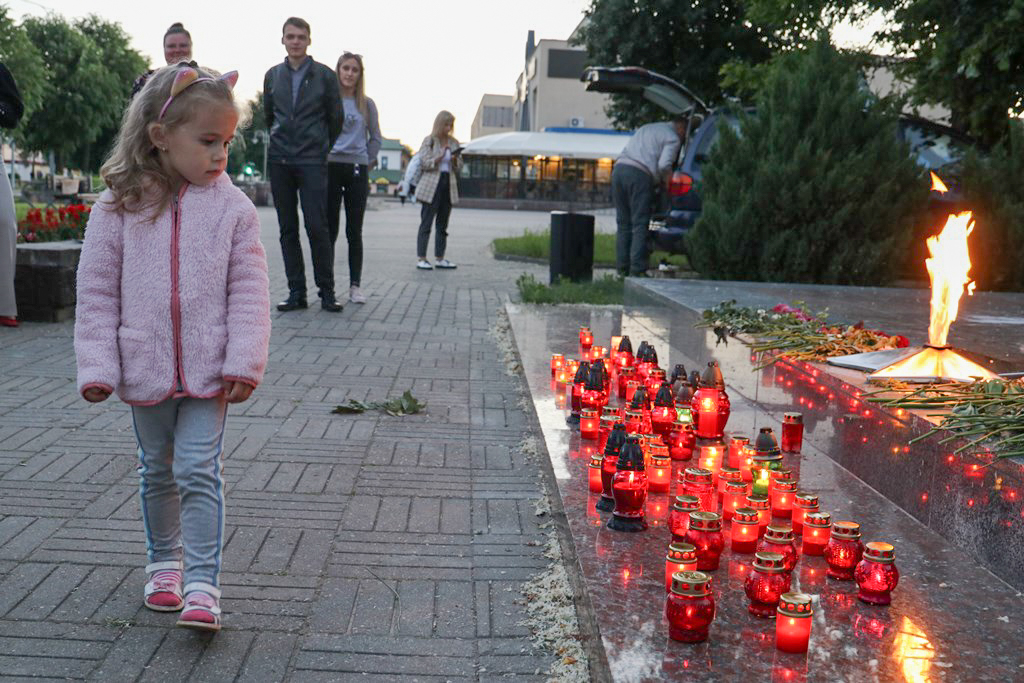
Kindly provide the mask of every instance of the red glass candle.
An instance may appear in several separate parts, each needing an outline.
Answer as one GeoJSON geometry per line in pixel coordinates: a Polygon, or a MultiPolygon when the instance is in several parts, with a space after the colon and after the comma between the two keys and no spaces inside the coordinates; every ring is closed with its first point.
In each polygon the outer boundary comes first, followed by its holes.
{"type": "Polygon", "coordinates": [[[586,408],[581,411],[580,428],[581,438],[587,440],[596,440],[598,437],[598,433],[600,421],[597,410],[590,408],[586,408]]]}
{"type": "Polygon", "coordinates": [[[770,522],[770,504],[767,496],[755,494],[748,494],[746,498],[746,505],[758,511],[759,517],[759,538],[764,535],[767,528],[770,522]]]}
{"type": "Polygon", "coordinates": [[[666,493],[670,491],[672,480],[672,469],[671,460],[668,456],[667,449],[663,446],[659,446],[655,443],[652,448],[649,473],[650,491],[654,493],[666,493]]]}
{"type": "Polygon", "coordinates": [[[802,542],[801,553],[808,556],[822,556],[830,538],[831,516],[828,512],[808,512],[803,519],[802,542]]]}
{"type": "Polygon", "coordinates": [[[614,336],[614,335],[610,338],[609,351],[609,356],[613,361],[617,360],[618,352],[619,345],[621,344],[622,336],[614,336]]]}
{"type": "Polygon", "coordinates": [[[894,563],[894,548],[890,543],[876,542],[868,542],[865,547],[862,559],[855,568],[854,577],[859,587],[858,598],[864,602],[876,605],[889,605],[891,601],[891,591],[895,589],[899,580],[899,572],[894,563]]]}
{"type": "Polygon", "coordinates": [[[603,489],[602,479],[603,461],[603,455],[596,453],[591,459],[588,465],[588,490],[593,493],[600,493],[603,489]]]}
{"type": "Polygon", "coordinates": [[[672,534],[674,541],[681,542],[685,539],[686,533],[689,529],[690,521],[689,513],[700,510],[698,497],[688,495],[678,495],[675,499],[669,512],[669,528],[672,534]]]}
{"type": "Polygon", "coordinates": [[[730,404],[721,371],[716,361],[711,361],[701,380],[701,386],[695,391],[691,404],[691,409],[694,416],[696,433],[699,438],[714,439],[721,439],[730,414],[730,404]]]}
{"type": "Polygon", "coordinates": [[[625,424],[627,432],[631,434],[639,434],[643,432],[643,416],[641,411],[627,410],[625,412],[625,424]]]}
{"type": "Polygon", "coordinates": [[[683,494],[695,496],[699,499],[701,510],[712,512],[717,511],[716,493],[712,484],[712,473],[708,470],[700,468],[687,468],[681,472],[683,480],[683,494]]]}
{"type": "Polygon", "coordinates": [[[618,368],[616,381],[617,385],[617,394],[620,400],[627,400],[627,384],[631,381],[635,381],[635,371],[632,366],[618,368]]]}
{"type": "Polygon", "coordinates": [[[727,489],[727,485],[731,482],[743,484],[741,474],[739,470],[726,465],[722,465],[718,473],[718,477],[717,488],[719,500],[724,501],[724,497],[727,489]]]}
{"type": "Polygon", "coordinates": [[[748,485],[744,482],[740,481],[732,481],[727,482],[722,504],[723,516],[727,521],[731,519],[736,509],[747,506],[746,498],[749,493],[748,485]]]}
{"type": "Polygon", "coordinates": [[[599,421],[598,440],[598,448],[602,450],[605,447],[606,441],[616,423],[620,421],[619,417],[615,415],[602,415],[599,421]]]}
{"type": "Polygon", "coordinates": [[[794,533],[800,534],[802,533],[804,518],[808,513],[817,511],[819,506],[818,495],[804,491],[798,491],[793,495],[792,518],[792,522],[794,533]]]}
{"type": "Polygon", "coordinates": [[[738,507],[734,513],[730,532],[731,548],[734,553],[749,554],[755,552],[758,542],[759,520],[758,510],[748,507],[738,507]]]}
{"type": "Polygon", "coordinates": [[[590,351],[590,356],[592,361],[595,360],[603,359],[607,351],[605,347],[598,345],[593,345],[590,351]]]}
{"type": "Polygon", "coordinates": [[[604,511],[611,511],[614,507],[614,499],[612,493],[612,484],[617,468],[617,461],[622,447],[626,441],[626,433],[623,423],[617,423],[609,436],[605,446],[601,475],[602,481],[602,494],[595,508],[604,511]]]}
{"type": "Polygon", "coordinates": [[[798,487],[798,482],[791,480],[776,479],[773,483],[771,491],[770,499],[773,517],[786,519],[791,518],[794,496],[798,487]]]}
{"type": "Polygon", "coordinates": [[[689,643],[703,642],[707,639],[710,626],[714,619],[716,605],[712,593],[710,576],[699,571],[677,572],[673,577],[672,586],[666,602],[666,618],[669,624],[669,637],[674,640],[689,643]]]}
{"type": "Polygon", "coordinates": [[[744,458],[744,448],[749,445],[749,438],[742,436],[732,436],[728,442],[726,464],[730,467],[742,471],[747,464],[744,458]]]}
{"type": "Polygon", "coordinates": [[[666,558],[665,573],[665,587],[667,592],[671,590],[673,575],[678,572],[691,571],[696,571],[697,567],[697,557],[695,547],[691,544],[683,542],[674,542],[669,545],[666,558]]]}
{"type": "Polygon", "coordinates": [[[781,449],[783,452],[798,453],[802,450],[803,428],[803,417],[801,413],[795,412],[784,413],[781,438],[781,449]]]}
{"type": "Polygon", "coordinates": [[[753,479],[753,447],[749,445],[742,447],[741,458],[742,466],[740,467],[743,479],[746,483],[750,484],[753,479]]]}
{"type": "Polygon", "coordinates": [[[660,389],[656,392],[651,412],[651,418],[652,430],[663,437],[668,438],[673,428],[673,424],[676,420],[677,414],[673,398],[668,384],[663,382],[660,389]]]}
{"type": "Polygon", "coordinates": [[[625,445],[621,448],[617,464],[617,469],[612,482],[612,496],[615,501],[612,518],[607,526],[613,530],[634,532],[646,529],[648,525],[645,520],[645,505],[648,492],[648,479],[644,467],[643,454],[636,437],[628,437],[625,445]]]}
{"type": "Polygon", "coordinates": [[[687,460],[691,459],[696,442],[696,436],[693,430],[692,424],[677,420],[673,424],[669,436],[669,443],[670,455],[673,460],[687,460]]]}
{"type": "MultiPolygon", "coordinates": [[[[658,368],[652,368],[648,371],[645,383],[645,388],[650,396],[655,396],[663,384],[666,384],[666,373],[664,369],[658,368]]],[[[671,398],[671,392],[669,394],[671,398]]]]}
{"type": "Polygon", "coordinates": [[[776,617],[776,646],[780,651],[799,654],[807,651],[812,624],[812,601],[809,595],[801,593],[792,593],[788,592],[780,596],[776,617]]]}
{"type": "Polygon", "coordinates": [[[717,569],[720,561],[720,556],[724,548],[724,537],[721,530],[721,516],[714,512],[701,511],[690,512],[690,527],[685,536],[685,541],[695,546],[697,553],[698,570],[704,571],[717,569]]]}
{"type": "Polygon", "coordinates": [[[783,556],[785,569],[791,572],[795,567],[799,557],[791,528],[779,526],[769,525],[757,546],[757,552],[771,552],[778,553],[783,556]]]}
{"type": "Polygon", "coordinates": [[[783,556],[777,553],[769,552],[756,552],[753,564],[753,569],[744,581],[744,590],[749,600],[748,611],[755,616],[766,618],[774,617],[781,595],[788,592],[791,586],[791,574],[785,569],[783,556]]]}
{"type": "Polygon", "coordinates": [[[724,451],[724,447],[719,444],[701,445],[699,460],[699,466],[712,472],[712,483],[717,486],[717,477],[723,463],[724,451]]]}
{"type": "Polygon", "coordinates": [[[634,358],[632,346],[629,337],[624,335],[616,348],[617,349],[616,358],[616,363],[620,368],[620,372],[626,368],[633,368],[634,362],[634,358]]]}
{"type": "Polygon", "coordinates": [[[579,343],[582,349],[589,349],[593,344],[593,335],[589,327],[581,326],[579,333],[579,343]]]}
{"type": "Polygon", "coordinates": [[[550,367],[551,372],[552,376],[555,376],[559,370],[563,369],[565,364],[565,357],[561,354],[552,354],[551,358],[550,367]]]}
{"type": "Polygon", "coordinates": [[[582,404],[582,396],[586,381],[589,377],[589,363],[583,361],[579,366],[573,380],[570,405],[571,411],[574,415],[578,416],[583,407],[582,404]]]}
{"type": "Polygon", "coordinates": [[[860,539],[861,533],[859,524],[848,521],[835,521],[832,526],[831,537],[825,549],[824,554],[828,567],[826,576],[839,580],[853,580],[855,568],[862,558],[864,547],[860,539]]]}

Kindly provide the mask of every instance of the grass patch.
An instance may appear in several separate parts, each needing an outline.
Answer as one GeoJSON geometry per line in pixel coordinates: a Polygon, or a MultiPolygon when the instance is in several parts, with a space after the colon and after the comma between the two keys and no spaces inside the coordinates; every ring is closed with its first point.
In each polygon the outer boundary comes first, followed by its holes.
{"type": "MultiPolygon", "coordinates": [[[[525,229],[522,235],[514,237],[496,238],[492,243],[492,248],[495,254],[537,259],[550,261],[550,231],[535,232],[525,229]]],[[[615,267],[615,250],[616,234],[594,233],[594,267],[615,267]]],[[[650,254],[649,263],[656,265],[664,261],[683,270],[689,270],[689,264],[686,255],[670,254],[664,251],[655,251],[650,254]]]]}
{"type": "Polygon", "coordinates": [[[523,303],[558,304],[576,304],[621,305],[623,301],[623,292],[624,282],[622,278],[612,275],[606,275],[591,282],[582,282],[578,283],[562,281],[550,286],[538,281],[530,274],[522,274],[516,282],[523,303]]]}

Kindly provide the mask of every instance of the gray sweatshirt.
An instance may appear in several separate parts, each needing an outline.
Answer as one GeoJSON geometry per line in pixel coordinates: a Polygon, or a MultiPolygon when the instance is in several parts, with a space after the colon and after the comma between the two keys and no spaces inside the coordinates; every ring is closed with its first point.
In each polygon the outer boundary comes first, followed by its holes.
{"type": "Polygon", "coordinates": [[[350,97],[342,97],[343,113],[343,128],[333,145],[328,156],[328,162],[370,165],[371,161],[375,162],[382,142],[376,105],[370,97],[366,99],[367,115],[365,119],[357,107],[355,99],[350,97]]]}

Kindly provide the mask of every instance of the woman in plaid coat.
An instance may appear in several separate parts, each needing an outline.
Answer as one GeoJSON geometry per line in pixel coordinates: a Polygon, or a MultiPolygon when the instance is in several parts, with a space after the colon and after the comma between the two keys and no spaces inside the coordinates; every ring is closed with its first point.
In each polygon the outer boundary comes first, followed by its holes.
{"type": "Polygon", "coordinates": [[[454,117],[449,111],[441,111],[435,118],[432,134],[425,138],[417,155],[420,159],[422,174],[416,189],[416,198],[421,204],[421,219],[417,240],[418,269],[429,270],[435,268],[453,269],[457,266],[445,258],[448,221],[452,208],[458,201],[457,175],[461,165],[461,149],[458,142],[451,134],[454,127],[454,117]],[[435,265],[425,259],[431,230],[431,223],[435,223],[435,265]]]}

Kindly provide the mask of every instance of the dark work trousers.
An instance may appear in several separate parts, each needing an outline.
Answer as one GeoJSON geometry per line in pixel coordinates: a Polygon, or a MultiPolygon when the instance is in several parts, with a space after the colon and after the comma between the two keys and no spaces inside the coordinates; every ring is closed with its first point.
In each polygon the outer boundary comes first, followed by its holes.
{"type": "Polygon", "coordinates": [[[417,240],[417,254],[420,259],[425,259],[431,230],[431,222],[435,223],[436,232],[435,237],[435,259],[443,259],[445,255],[447,239],[447,227],[452,208],[450,192],[450,173],[442,172],[431,204],[423,203],[421,209],[421,222],[419,228],[417,240]]]}
{"type": "Polygon", "coordinates": [[[362,228],[369,190],[368,169],[366,165],[328,162],[327,212],[328,228],[331,244],[335,244],[339,233],[340,209],[343,202],[345,211],[345,232],[348,244],[348,260],[350,275],[350,286],[360,286],[363,257],[362,228]]]}
{"type": "Polygon", "coordinates": [[[616,263],[618,271],[624,275],[645,275],[648,265],[647,240],[651,211],[653,188],[651,176],[643,170],[627,164],[615,163],[612,174],[612,192],[616,213],[617,232],[616,245],[616,263]]]}
{"type": "Polygon", "coordinates": [[[270,163],[269,171],[272,194],[279,222],[281,247],[290,294],[304,299],[306,295],[306,282],[304,262],[299,236],[298,206],[301,201],[305,230],[309,241],[315,282],[321,297],[334,294],[334,278],[333,273],[334,251],[328,231],[326,205],[327,183],[327,165],[270,163]]]}

